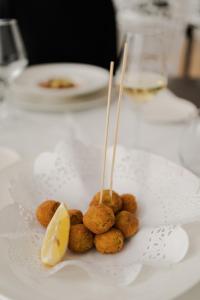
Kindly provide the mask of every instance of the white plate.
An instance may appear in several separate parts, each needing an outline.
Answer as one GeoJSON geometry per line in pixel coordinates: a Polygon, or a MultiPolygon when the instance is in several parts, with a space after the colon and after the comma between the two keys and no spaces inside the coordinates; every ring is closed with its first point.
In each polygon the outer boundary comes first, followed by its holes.
{"type": "MultiPolygon", "coordinates": [[[[115,287],[103,286],[97,282],[90,279],[86,273],[75,267],[61,270],[62,271],[49,278],[45,278],[34,282],[27,277],[14,274],[8,266],[7,260],[8,250],[4,240],[0,238],[0,247],[1,251],[0,260],[0,299],[27,300],[54,300],[52,299],[60,300],[64,299],[64,296],[70,299],[81,300],[91,299],[100,300],[104,299],[127,300],[133,299],[142,300],[170,300],[179,295],[188,289],[193,285],[199,281],[200,275],[199,261],[200,259],[200,238],[198,225],[187,226],[187,232],[189,232],[189,236],[195,236],[195,239],[192,239],[190,250],[185,259],[180,263],[167,268],[156,268],[144,267],[143,271],[132,285],[125,287],[115,287]]],[[[9,180],[15,174],[19,171],[20,164],[5,170],[4,172],[0,173],[0,199],[3,199],[3,206],[0,202],[0,208],[11,202],[8,194],[9,180]]]]}
{"type": "Polygon", "coordinates": [[[62,63],[58,64],[50,64],[38,65],[30,67],[25,70],[22,75],[17,78],[12,87],[12,93],[19,95],[27,95],[27,102],[29,97],[36,97],[34,98],[42,97],[46,99],[52,98],[56,101],[56,98],[65,98],[83,95],[98,91],[106,87],[108,82],[108,71],[105,69],[96,66],[83,64],[67,63],[62,63]],[[55,77],[60,78],[67,78],[73,81],[76,86],[71,88],[65,89],[51,89],[43,88],[38,85],[41,81],[45,81],[55,77]]]}
{"type": "Polygon", "coordinates": [[[54,98],[53,101],[42,101],[41,97],[37,100],[33,98],[29,98],[29,101],[27,101],[27,96],[23,97],[21,93],[20,98],[15,95],[15,98],[13,99],[13,103],[23,109],[32,111],[49,112],[62,112],[60,113],[71,111],[80,111],[90,109],[106,103],[107,97],[107,90],[102,90],[100,92],[81,97],[76,97],[65,99],[66,100],[61,99],[57,99],[57,101],[56,102],[54,98]]]}

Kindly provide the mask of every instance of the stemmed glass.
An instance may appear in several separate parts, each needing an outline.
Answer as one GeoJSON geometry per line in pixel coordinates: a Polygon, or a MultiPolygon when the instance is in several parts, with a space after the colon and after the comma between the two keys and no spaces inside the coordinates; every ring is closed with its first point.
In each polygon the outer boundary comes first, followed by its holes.
{"type": "Polygon", "coordinates": [[[137,139],[135,134],[135,146],[139,147],[138,146],[139,135],[141,135],[140,128],[143,107],[147,101],[152,100],[156,94],[158,94],[161,90],[165,89],[167,85],[166,64],[166,55],[164,42],[163,37],[163,32],[151,27],[147,28],[142,27],[134,32],[127,34],[128,50],[127,67],[125,72],[124,83],[124,91],[127,96],[132,100],[133,107],[135,111],[136,121],[136,128],[137,139]]]}
{"type": "MultiPolygon", "coordinates": [[[[23,43],[16,20],[12,19],[0,19],[0,100],[5,100],[8,91],[11,84],[16,77],[20,75],[20,74],[26,66],[28,62],[26,56],[25,49],[23,43]]],[[[5,104],[2,104],[0,108],[0,117],[1,121],[7,117],[8,111],[5,104]]]]}

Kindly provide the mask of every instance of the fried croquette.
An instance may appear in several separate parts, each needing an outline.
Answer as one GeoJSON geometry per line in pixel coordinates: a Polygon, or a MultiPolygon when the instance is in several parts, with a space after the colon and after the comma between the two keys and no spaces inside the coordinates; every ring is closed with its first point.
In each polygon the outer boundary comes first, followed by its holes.
{"type": "Polygon", "coordinates": [[[115,227],[119,229],[123,234],[125,238],[128,238],[134,235],[138,230],[139,226],[139,222],[136,216],[133,214],[127,211],[122,211],[118,213],[116,217],[115,227]]]}
{"type": "Polygon", "coordinates": [[[42,226],[47,227],[52,218],[60,204],[60,203],[54,200],[46,200],[39,205],[36,210],[36,216],[39,222],[42,226]]]}
{"type": "Polygon", "coordinates": [[[83,253],[89,250],[93,247],[93,234],[82,224],[75,224],[77,225],[73,225],[70,227],[69,242],[68,246],[71,251],[78,253],[83,253]]]}
{"type": "Polygon", "coordinates": [[[70,224],[72,225],[81,224],[83,220],[83,215],[81,211],[76,209],[72,209],[68,210],[70,217],[70,224]]]}
{"type": "Polygon", "coordinates": [[[99,205],[90,206],[87,211],[83,217],[83,222],[86,227],[91,231],[96,234],[100,234],[105,232],[109,230],[113,225],[115,221],[115,217],[112,209],[109,207],[103,204],[97,204],[99,205]]]}
{"type": "Polygon", "coordinates": [[[105,233],[101,234],[95,236],[94,243],[97,251],[103,254],[113,254],[119,252],[123,247],[124,243],[124,239],[123,235],[120,230],[116,229],[117,228],[112,228],[112,229],[105,233]]]}
{"type": "Polygon", "coordinates": [[[130,194],[123,194],[122,196],[121,194],[122,204],[122,210],[129,211],[131,213],[136,213],[137,209],[137,205],[136,198],[134,195],[130,194]]]}
{"type": "MultiPolygon", "coordinates": [[[[116,192],[112,191],[112,195],[110,194],[110,190],[104,190],[103,193],[102,203],[108,206],[113,209],[113,210],[115,214],[119,211],[121,210],[122,206],[122,202],[121,198],[116,192]]],[[[90,203],[91,207],[93,205],[98,205],[100,200],[100,192],[99,192],[95,194],[91,202],[90,203]]]]}

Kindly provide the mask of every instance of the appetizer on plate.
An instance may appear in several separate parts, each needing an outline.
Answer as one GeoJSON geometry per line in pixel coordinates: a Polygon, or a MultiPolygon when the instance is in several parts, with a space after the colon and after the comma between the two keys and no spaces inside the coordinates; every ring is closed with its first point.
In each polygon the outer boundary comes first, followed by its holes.
{"type": "Polygon", "coordinates": [[[104,190],[103,193],[102,204],[98,203],[100,202],[99,193],[94,196],[93,199],[84,215],[80,210],[72,209],[67,210],[66,205],[54,200],[46,200],[37,207],[36,212],[36,216],[38,221],[43,227],[47,227],[46,234],[43,242],[42,251],[42,262],[47,263],[49,257],[46,258],[47,248],[54,249],[49,251],[56,254],[56,259],[50,256],[50,263],[47,265],[53,265],[61,260],[64,256],[63,247],[60,256],[58,254],[60,245],[65,244],[65,253],[68,249],[71,251],[77,253],[84,253],[95,247],[97,251],[103,254],[113,254],[122,250],[124,245],[125,239],[129,238],[135,235],[139,228],[139,221],[136,215],[136,210],[137,204],[135,195],[125,194],[129,204],[123,205],[124,195],[120,196],[115,191],[104,190]],[[63,223],[63,216],[70,221],[63,223]],[[56,216],[56,215],[59,210],[63,213],[56,216]],[[62,232],[57,231],[60,225],[62,232]],[[117,213],[115,216],[116,208],[117,203],[117,213]],[[130,212],[131,209],[133,211],[134,206],[134,212],[130,212]],[[58,217],[61,215],[60,220],[58,217]]]}
{"type": "Polygon", "coordinates": [[[63,79],[65,78],[50,78],[52,79],[47,79],[49,80],[39,82],[39,84],[38,85],[43,88],[54,89],[66,89],[75,87],[76,85],[73,81],[67,78],[63,79]]]}

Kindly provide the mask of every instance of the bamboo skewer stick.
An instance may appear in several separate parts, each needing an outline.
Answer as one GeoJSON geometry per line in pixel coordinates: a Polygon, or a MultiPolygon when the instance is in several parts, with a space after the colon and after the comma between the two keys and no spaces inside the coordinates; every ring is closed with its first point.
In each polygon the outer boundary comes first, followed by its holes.
{"type": "Polygon", "coordinates": [[[108,137],[109,126],[110,114],[110,107],[112,91],[113,72],[114,70],[114,62],[112,61],[111,60],[110,67],[109,83],[108,92],[107,106],[106,117],[105,133],[104,138],[104,148],[103,161],[103,165],[101,177],[101,186],[100,195],[100,199],[99,203],[101,204],[103,199],[103,195],[105,176],[106,165],[107,155],[108,137]]]}
{"type": "Polygon", "coordinates": [[[114,170],[116,154],[116,149],[118,140],[119,130],[119,122],[120,116],[121,102],[123,91],[123,87],[124,77],[127,61],[128,47],[128,43],[126,42],[124,46],[123,60],[122,64],[122,68],[119,85],[119,94],[118,99],[116,116],[115,131],[114,139],[113,152],[111,168],[110,187],[109,185],[110,193],[111,197],[112,197],[113,179],[114,170]]]}

